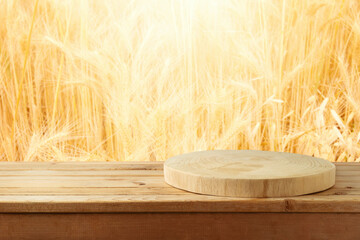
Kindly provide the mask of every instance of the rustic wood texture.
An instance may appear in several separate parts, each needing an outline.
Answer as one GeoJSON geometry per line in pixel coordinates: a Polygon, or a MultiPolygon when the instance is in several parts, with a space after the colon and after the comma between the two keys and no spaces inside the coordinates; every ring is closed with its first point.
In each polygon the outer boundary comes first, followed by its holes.
{"type": "Polygon", "coordinates": [[[262,151],[252,150],[214,150],[210,151],[201,151],[188,153],[176,156],[165,161],[164,168],[164,177],[166,182],[174,187],[192,192],[219,196],[242,197],[285,197],[302,195],[322,191],[331,187],[335,184],[335,166],[328,161],[318,158],[305,155],[281,152],[262,151]]]}
{"type": "Polygon", "coordinates": [[[256,240],[261,239],[288,240],[305,239],[328,240],[355,240],[360,238],[360,227],[356,224],[359,220],[360,214],[294,213],[168,213],[140,213],[136,214],[124,213],[118,214],[0,214],[0,239],[18,240],[37,240],[41,239],[52,240],[66,239],[71,240],[79,239],[90,240],[94,239],[99,240],[125,239],[130,240],[136,239],[157,240],[164,239],[169,240],[184,239],[209,240],[213,239],[222,240],[237,239],[256,240]]]}
{"type": "Polygon", "coordinates": [[[236,198],[209,196],[191,193],[171,187],[164,182],[162,170],[164,163],[144,162],[104,163],[10,163],[0,162],[0,240],[10,240],[25,239],[31,240],[46,239],[52,240],[59,239],[130,239],[207,239],[275,239],[279,240],[296,239],[358,239],[360,228],[356,224],[360,218],[360,164],[336,164],[336,185],[328,190],[307,196],[279,198],[236,198]]]}
{"type": "Polygon", "coordinates": [[[360,164],[336,163],[336,185],[328,190],[314,194],[295,197],[275,198],[256,198],[258,199],[220,197],[195,194],[174,188],[165,183],[162,172],[163,162],[82,163],[20,163],[0,162],[0,213],[77,213],[153,212],[303,212],[360,213],[360,164]]]}

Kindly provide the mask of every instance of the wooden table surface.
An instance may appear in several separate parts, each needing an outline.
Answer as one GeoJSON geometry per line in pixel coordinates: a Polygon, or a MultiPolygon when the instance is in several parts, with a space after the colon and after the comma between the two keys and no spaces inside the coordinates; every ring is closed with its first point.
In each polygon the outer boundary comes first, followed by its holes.
{"type": "Polygon", "coordinates": [[[337,173],[335,186],[328,190],[314,194],[295,197],[279,198],[259,198],[255,199],[220,197],[195,194],[174,188],[166,184],[163,178],[163,162],[82,163],[14,163],[0,162],[0,212],[20,212],[24,213],[45,212],[360,212],[360,164],[336,164],[337,173]]]}
{"type": "Polygon", "coordinates": [[[276,238],[262,238],[265,239],[287,239],[298,229],[300,238],[307,239],[310,230],[318,234],[316,239],[330,239],[335,236],[345,240],[360,235],[360,230],[357,223],[360,219],[360,164],[352,163],[336,163],[336,185],[331,189],[311,195],[281,198],[256,198],[258,199],[219,197],[195,194],[174,188],[165,183],[163,177],[163,162],[79,163],[16,163],[0,162],[0,239],[33,239],[45,237],[49,239],[61,239],[65,237],[70,239],[115,239],[126,236],[126,239],[140,239],[145,233],[148,239],[164,239],[173,236],[177,239],[190,239],[194,237],[208,239],[228,239],[228,237],[245,237],[250,240],[264,237],[264,226],[270,223],[271,228],[265,228],[267,234],[273,233],[276,238]],[[175,230],[179,228],[193,228],[193,235],[185,231],[175,230]],[[347,235],[342,233],[345,226],[351,227],[352,231],[347,231],[347,235]],[[135,226],[145,224],[142,232],[135,226]],[[283,226],[288,226],[288,232],[284,230],[283,226]],[[336,229],[343,235],[337,236],[336,229]],[[79,234],[71,235],[68,231],[79,234]],[[291,226],[297,225],[295,231],[291,226]],[[42,229],[42,231],[32,231],[35,229],[42,229]],[[239,233],[235,229],[243,229],[239,233]],[[167,235],[173,231],[175,235],[167,235]],[[331,231],[327,236],[324,232],[331,231]],[[16,225],[22,226],[16,229],[16,225]]]}

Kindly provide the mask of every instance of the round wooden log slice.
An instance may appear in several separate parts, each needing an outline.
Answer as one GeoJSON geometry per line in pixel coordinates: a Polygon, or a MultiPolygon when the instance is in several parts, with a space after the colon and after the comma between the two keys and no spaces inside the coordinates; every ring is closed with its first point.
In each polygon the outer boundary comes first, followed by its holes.
{"type": "Polygon", "coordinates": [[[264,151],[246,150],[214,150],[212,151],[206,151],[194,152],[176,156],[165,161],[164,166],[164,175],[165,181],[170,185],[185,190],[196,193],[222,196],[241,197],[279,197],[294,196],[312,193],[324,190],[332,187],[335,183],[335,165],[326,160],[305,155],[289,153],[264,151]]]}

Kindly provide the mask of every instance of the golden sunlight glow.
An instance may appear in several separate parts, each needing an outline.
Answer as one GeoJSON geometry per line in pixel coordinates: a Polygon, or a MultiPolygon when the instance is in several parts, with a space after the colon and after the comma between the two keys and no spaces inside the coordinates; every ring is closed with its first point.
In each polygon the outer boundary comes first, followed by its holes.
{"type": "Polygon", "coordinates": [[[0,161],[124,161],[164,160],[174,155],[197,150],[224,149],[251,149],[292,152],[317,156],[333,161],[360,161],[360,3],[356,0],[211,0],[182,1],[158,0],[111,0],[65,0],[0,0],[0,161]]]}

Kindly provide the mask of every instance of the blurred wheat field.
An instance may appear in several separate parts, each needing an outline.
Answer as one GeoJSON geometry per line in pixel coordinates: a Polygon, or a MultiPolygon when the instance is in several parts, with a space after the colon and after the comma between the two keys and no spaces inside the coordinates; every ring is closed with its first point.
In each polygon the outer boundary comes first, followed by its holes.
{"type": "Polygon", "coordinates": [[[321,157],[332,161],[360,161],[360,3],[356,0],[233,0],[142,1],[96,0],[3,0],[0,4],[0,161],[125,161],[164,160],[172,156],[190,151],[220,149],[250,149],[293,152],[321,157]]]}

